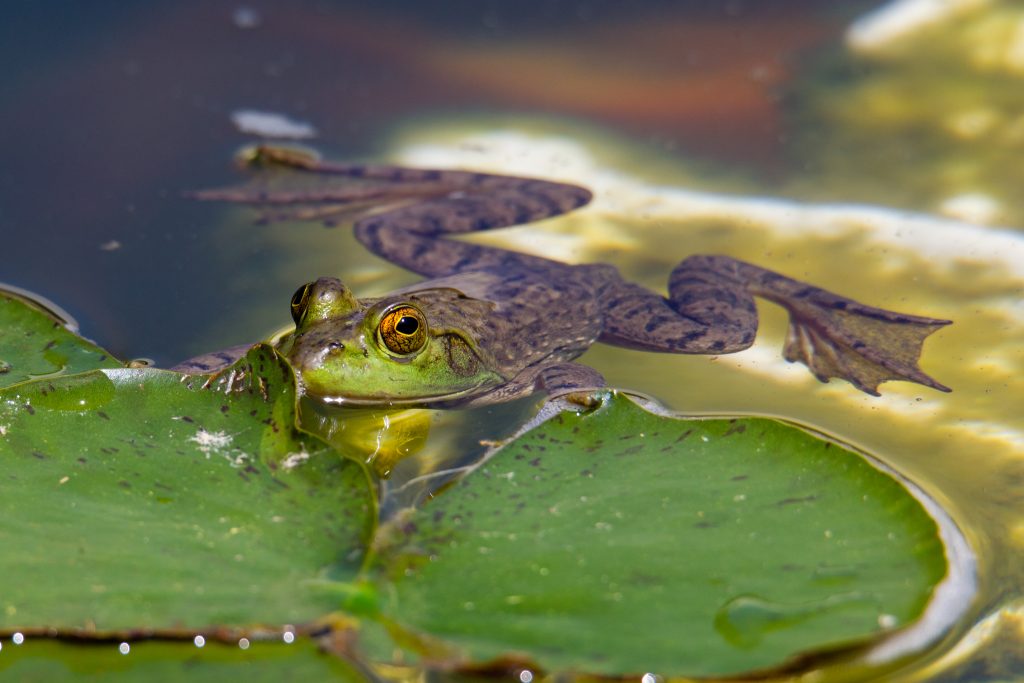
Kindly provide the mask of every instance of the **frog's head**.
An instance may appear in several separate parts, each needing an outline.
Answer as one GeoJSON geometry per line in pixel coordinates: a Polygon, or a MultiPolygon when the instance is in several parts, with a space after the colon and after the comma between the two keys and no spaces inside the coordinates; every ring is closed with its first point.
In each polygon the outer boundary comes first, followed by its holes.
{"type": "Polygon", "coordinates": [[[278,347],[298,373],[304,393],[327,402],[361,404],[410,404],[462,399],[485,391],[503,382],[502,378],[488,367],[471,335],[462,330],[431,322],[428,289],[408,297],[395,296],[360,302],[344,284],[335,278],[322,278],[299,288],[290,302],[296,330],[281,340],[278,347]]]}

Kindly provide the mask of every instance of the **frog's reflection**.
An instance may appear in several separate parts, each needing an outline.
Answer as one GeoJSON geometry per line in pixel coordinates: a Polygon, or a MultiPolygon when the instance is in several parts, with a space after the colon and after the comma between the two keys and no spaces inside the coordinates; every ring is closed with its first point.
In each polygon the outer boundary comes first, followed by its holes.
{"type": "Polygon", "coordinates": [[[379,479],[381,518],[389,517],[396,510],[413,505],[437,491],[478,460],[495,444],[513,435],[537,410],[539,402],[535,396],[507,403],[464,410],[335,406],[307,397],[301,398],[299,406],[299,420],[302,428],[322,438],[346,457],[365,463],[379,479]]]}

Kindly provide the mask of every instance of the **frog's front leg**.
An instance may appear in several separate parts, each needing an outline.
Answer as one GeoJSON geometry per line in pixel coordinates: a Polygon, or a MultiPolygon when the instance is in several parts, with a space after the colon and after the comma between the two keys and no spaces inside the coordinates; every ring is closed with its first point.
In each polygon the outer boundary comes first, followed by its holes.
{"type": "Polygon", "coordinates": [[[475,407],[503,402],[527,396],[539,391],[545,392],[550,399],[570,394],[585,393],[603,389],[606,385],[604,378],[597,370],[575,362],[564,362],[535,368],[529,368],[505,384],[498,387],[494,390],[465,403],[460,403],[458,407],[475,407]]]}
{"type": "Polygon", "coordinates": [[[760,296],[785,307],[791,316],[783,355],[788,361],[801,361],[821,382],[833,377],[845,379],[864,392],[878,396],[877,385],[886,380],[908,380],[943,391],[950,390],[921,371],[917,364],[925,337],[951,321],[898,313],[869,306],[730,257],[698,255],[687,258],[674,269],[670,277],[668,299],[655,296],[638,286],[622,283],[613,294],[601,340],[632,348],[681,353],[728,353],[744,349],[752,343],[757,327],[757,315],[752,296],[760,296]]]}

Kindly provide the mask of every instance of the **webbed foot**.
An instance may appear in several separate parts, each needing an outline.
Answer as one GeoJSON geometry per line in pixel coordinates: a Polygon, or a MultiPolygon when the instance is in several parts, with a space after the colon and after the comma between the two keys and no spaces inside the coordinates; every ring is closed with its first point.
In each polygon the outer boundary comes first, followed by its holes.
{"type": "Polygon", "coordinates": [[[864,392],[877,396],[879,383],[890,380],[907,380],[945,392],[952,391],[920,370],[918,363],[925,338],[951,321],[903,314],[867,306],[816,288],[805,297],[779,301],[790,311],[790,322],[783,353],[786,360],[803,362],[819,380],[826,382],[833,377],[845,379],[864,392]]]}
{"type": "Polygon", "coordinates": [[[899,313],[869,306],[731,257],[716,255],[695,255],[682,261],[672,273],[669,286],[672,306],[682,315],[719,331],[718,335],[695,333],[685,352],[724,352],[714,346],[721,343],[730,351],[745,347],[752,340],[757,321],[750,296],[759,296],[783,306],[790,313],[790,325],[783,353],[786,360],[803,362],[819,380],[825,382],[834,377],[845,379],[864,392],[877,396],[879,383],[890,380],[912,381],[942,391],[951,390],[920,370],[917,364],[925,338],[951,321],[899,313]]]}

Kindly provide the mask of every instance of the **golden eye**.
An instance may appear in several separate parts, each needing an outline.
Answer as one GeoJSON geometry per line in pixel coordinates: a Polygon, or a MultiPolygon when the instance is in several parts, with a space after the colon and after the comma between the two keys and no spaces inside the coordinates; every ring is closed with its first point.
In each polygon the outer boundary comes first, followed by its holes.
{"type": "Polygon", "coordinates": [[[309,294],[313,283],[307,283],[299,288],[292,296],[290,305],[291,315],[294,321],[297,326],[301,324],[301,320],[308,306],[309,294]]]}
{"type": "Polygon", "coordinates": [[[380,340],[389,351],[398,355],[409,355],[422,349],[427,342],[427,328],[426,321],[422,313],[415,307],[405,304],[401,304],[390,309],[383,315],[378,326],[378,336],[380,340]]]}

